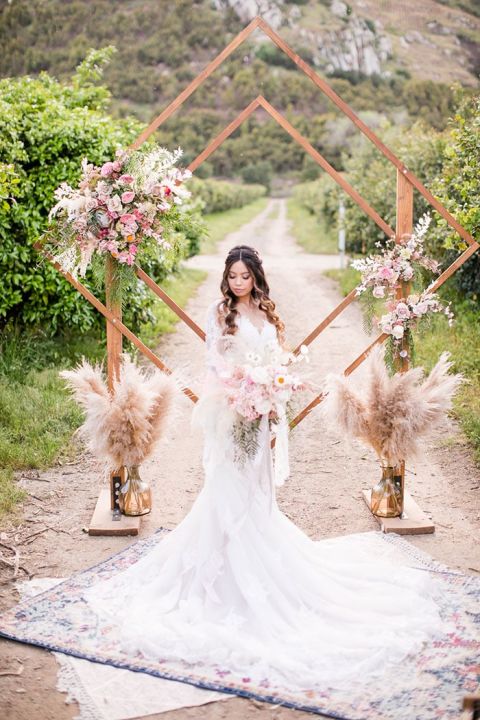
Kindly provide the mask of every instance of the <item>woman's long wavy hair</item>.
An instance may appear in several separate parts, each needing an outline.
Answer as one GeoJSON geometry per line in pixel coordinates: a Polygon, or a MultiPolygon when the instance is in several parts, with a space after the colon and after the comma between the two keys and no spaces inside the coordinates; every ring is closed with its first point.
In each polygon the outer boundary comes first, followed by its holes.
{"type": "Polygon", "coordinates": [[[269,286],[265,276],[261,259],[258,253],[254,248],[244,245],[237,245],[230,250],[225,261],[225,267],[220,287],[224,299],[219,306],[219,314],[225,325],[224,335],[234,335],[238,328],[236,321],[239,314],[237,309],[238,299],[230,289],[228,281],[228,276],[232,265],[239,261],[243,262],[253,277],[253,287],[251,293],[252,298],[258,306],[266,315],[266,319],[276,327],[277,337],[280,343],[284,344],[284,324],[275,311],[275,303],[269,298],[269,286]]]}

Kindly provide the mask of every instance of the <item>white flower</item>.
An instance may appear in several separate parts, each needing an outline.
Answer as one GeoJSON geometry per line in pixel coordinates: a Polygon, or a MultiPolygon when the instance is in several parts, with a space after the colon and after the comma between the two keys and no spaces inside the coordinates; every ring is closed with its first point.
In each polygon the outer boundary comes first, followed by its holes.
{"type": "Polygon", "coordinates": [[[122,203],[120,198],[118,195],[114,195],[108,200],[107,205],[107,207],[110,213],[111,212],[121,212],[123,209],[122,203]]]}
{"type": "Polygon", "coordinates": [[[309,350],[307,345],[303,344],[302,344],[300,348],[300,353],[304,356],[308,355],[309,350]]]}
{"type": "Polygon", "coordinates": [[[392,329],[391,334],[397,339],[401,339],[404,335],[404,329],[403,325],[394,325],[392,329]]]}
{"type": "Polygon", "coordinates": [[[261,361],[261,356],[256,353],[255,353],[251,351],[247,352],[245,357],[246,357],[247,362],[253,365],[259,365],[261,361]]]}
{"type": "Polygon", "coordinates": [[[282,388],[288,385],[288,378],[286,374],[281,372],[280,373],[276,373],[274,380],[275,385],[282,388]]]}
{"type": "Polygon", "coordinates": [[[269,377],[268,372],[266,368],[261,366],[257,366],[250,369],[249,375],[252,381],[256,383],[263,384],[269,384],[269,377]]]}

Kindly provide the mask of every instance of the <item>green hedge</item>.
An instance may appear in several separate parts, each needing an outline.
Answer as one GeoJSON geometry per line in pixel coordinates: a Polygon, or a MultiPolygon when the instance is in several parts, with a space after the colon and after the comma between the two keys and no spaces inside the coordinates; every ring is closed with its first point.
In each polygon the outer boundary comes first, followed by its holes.
{"type": "Polygon", "coordinates": [[[267,191],[266,186],[255,184],[245,184],[209,179],[202,180],[197,178],[193,178],[189,186],[195,196],[200,198],[203,204],[203,213],[208,214],[236,208],[242,207],[265,195],[267,191]]]}

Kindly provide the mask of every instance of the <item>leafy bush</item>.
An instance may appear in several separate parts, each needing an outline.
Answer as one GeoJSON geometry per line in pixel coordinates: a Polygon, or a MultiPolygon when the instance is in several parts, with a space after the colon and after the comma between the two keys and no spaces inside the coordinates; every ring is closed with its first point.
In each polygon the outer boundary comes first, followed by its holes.
{"type": "MultiPolygon", "coordinates": [[[[432,191],[465,229],[476,239],[480,240],[480,96],[473,97],[467,96],[460,99],[460,103],[447,135],[444,162],[440,173],[432,186],[432,191]]],[[[480,255],[478,251],[455,274],[455,283],[465,296],[480,303],[480,255]]],[[[445,255],[445,263],[452,261],[459,251],[466,249],[467,243],[441,218],[437,218],[435,233],[437,249],[445,255]]]]}
{"type": "MultiPolygon", "coordinates": [[[[63,325],[72,325],[84,331],[95,323],[96,314],[93,309],[52,266],[41,260],[33,245],[45,228],[48,211],[53,204],[55,188],[64,180],[75,183],[78,177],[82,157],[87,156],[95,163],[102,163],[112,155],[117,147],[124,145],[133,138],[138,126],[131,121],[114,121],[103,112],[109,94],[105,88],[95,88],[87,82],[82,86],[80,78],[86,74],[84,65],[71,85],[62,85],[44,73],[38,79],[26,78],[0,80],[0,159],[13,165],[20,181],[15,191],[15,202],[0,210],[0,273],[2,280],[0,299],[0,317],[3,323],[13,318],[22,324],[42,324],[54,331],[63,325]]],[[[107,52],[96,59],[105,62],[107,52]]]]}
{"type": "MultiPolygon", "coordinates": [[[[38,79],[26,78],[0,80],[0,159],[5,165],[0,165],[0,184],[9,181],[16,198],[12,201],[4,200],[0,208],[0,274],[2,278],[0,293],[0,321],[3,326],[12,320],[21,325],[41,325],[53,334],[69,326],[84,332],[100,322],[99,314],[47,261],[43,261],[33,246],[45,228],[49,209],[54,203],[54,190],[63,180],[75,185],[79,178],[81,158],[86,157],[95,164],[101,164],[113,156],[116,149],[128,145],[140,130],[140,125],[134,120],[114,120],[104,111],[109,99],[108,89],[94,85],[100,75],[102,65],[111,57],[113,50],[93,51],[81,65],[69,85],[62,84],[44,73],[38,79]]],[[[168,267],[160,266],[153,257],[145,269],[161,279],[172,270],[184,255],[198,252],[202,230],[197,216],[185,224],[182,219],[178,226],[180,250],[168,267]]],[[[135,327],[150,319],[148,309],[149,301],[143,287],[135,282],[130,290],[126,320],[135,327]]],[[[86,285],[92,287],[92,275],[87,274],[86,285]]],[[[6,193],[0,185],[0,194],[3,199],[6,193]]]]}
{"type": "Polygon", "coordinates": [[[235,208],[239,208],[250,203],[266,194],[266,189],[264,185],[250,185],[212,179],[202,180],[194,177],[190,182],[190,187],[193,194],[201,200],[204,214],[214,213],[235,208]]]}
{"type": "Polygon", "coordinates": [[[241,169],[241,175],[244,183],[251,184],[257,184],[264,185],[269,192],[272,178],[272,167],[270,161],[261,161],[257,163],[247,165],[241,169]]]}

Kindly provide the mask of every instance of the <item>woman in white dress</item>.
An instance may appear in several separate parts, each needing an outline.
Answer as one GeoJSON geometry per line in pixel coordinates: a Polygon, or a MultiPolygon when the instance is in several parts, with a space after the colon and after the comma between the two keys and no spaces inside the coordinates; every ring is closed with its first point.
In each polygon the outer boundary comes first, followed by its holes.
{"type": "Polygon", "coordinates": [[[180,524],[131,567],[85,592],[85,598],[103,622],[116,623],[125,651],[154,659],[179,659],[208,668],[217,665],[258,681],[266,677],[292,688],[339,686],[356,678],[377,673],[419,649],[440,627],[437,609],[430,595],[428,573],[392,564],[387,543],[383,559],[369,554],[369,536],[313,542],[279,510],[275,497],[275,485],[284,482],[285,462],[274,473],[267,416],[261,417],[258,452],[243,464],[236,463],[231,429],[234,418],[219,378],[233,348],[260,352],[267,343],[283,344],[284,327],[275,310],[258,253],[252,248],[238,245],[229,252],[221,285],[222,298],[210,305],[207,320],[207,377],[204,394],[194,413],[205,432],[204,459],[205,483],[192,508],[180,524]]]}

